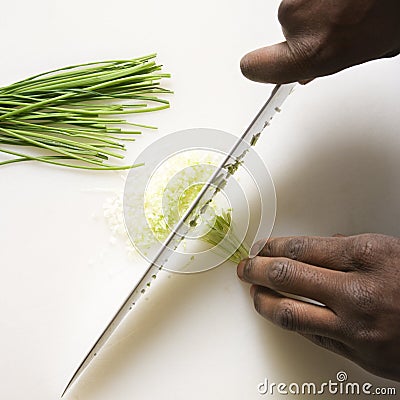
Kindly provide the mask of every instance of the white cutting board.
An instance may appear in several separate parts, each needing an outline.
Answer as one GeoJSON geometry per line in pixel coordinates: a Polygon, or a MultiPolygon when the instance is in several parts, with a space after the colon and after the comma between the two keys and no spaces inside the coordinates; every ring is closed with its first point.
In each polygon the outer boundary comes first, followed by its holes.
{"type": "MultiPolygon", "coordinates": [[[[91,344],[140,275],[145,264],[130,261],[123,243],[110,244],[110,232],[103,217],[103,204],[113,191],[123,190],[119,173],[94,173],[67,170],[29,163],[0,168],[0,250],[1,254],[0,307],[0,398],[5,399],[53,400],[57,398],[91,344]]],[[[158,137],[178,130],[196,127],[210,127],[239,135],[269,95],[272,87],[248,82],[239,72],[239,59],[246,51],[282,39],[276,13],[279,1],[205,1],[199,2],[114,0],[65,1],[37,0],[30,2],[5,2],[0,13],[0,84],[7,84],[32,74],[56,67],[95,60],[133,57],[157,51],[160,61],[173,76],[168,85],[174,92],[170,110],[137,117],[142,121],[160,126],[159,133],[147,132],[129,147],[128,160],[132,161],[141,149],[158,137]]],[[[217,269],[190,277],[164,274],[158,286],[139,307],[106,350],[69,394],[67,399],[102,400],[149,399],[258,399],[257,385],[266,378],[275,382],[319,382],[333,379],[343,369],[354,382],[370,381],[378,386],[394,386],[389,382],[373,377],[351,363],[310,344],[300,337],[274,327],[255,313],[248,294],[248,287],[237,280],[234,266],[227,264],[217,269]]],[[[400,146],[398,102],[400,59],[370,63],[312,83],[293,94],[267,133],[260,140],[257,149],[268,165],[276,184],[278,207],[275,235],[353,233],[370,231],[398,235],[400,211],[400,146]]]]}

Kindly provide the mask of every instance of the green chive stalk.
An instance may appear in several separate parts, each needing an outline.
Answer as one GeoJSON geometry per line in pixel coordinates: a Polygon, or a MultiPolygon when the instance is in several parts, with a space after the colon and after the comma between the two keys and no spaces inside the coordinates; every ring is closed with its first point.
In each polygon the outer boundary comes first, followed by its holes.
{"type": "Polygon", "coordinates": [[[209,230],[205,235],[201,237],[201,240],[215,247],[216,251],[225,255],[229,256],[229,260],[237,264],[238,263],[249,255],[249,247],[238,239],[234,233],[234,226],[232,223],[231,212],[229,210],[216,216],[213,224],[209,226],[209,230]]]}
{"type": "Polygon", "coordinates": [[[141,133],[140,128],[157,129],[153,126],[138,124],[127,121],[122,115],[158,111],[169,107],[169,102],[158,95],[172,92],[159,86],[160,81],[171,76],[160,72],[162,67],[154,62],[155,54],[129,60],[115,60],[74,65],[39,74],[4,87],[0,87],[0,153],[7,154],[9,158],[0,162],[0,166],[25,161],[37,161],[66,167],[95,170],[119,170],[132,168],[139,165],[115,165],[107,161],[111,159],[124,159],[125,142],[135,140],[134,136],[141,133]],[[31,152],[25,152],[24,148],[29,148],[31,152]]]}

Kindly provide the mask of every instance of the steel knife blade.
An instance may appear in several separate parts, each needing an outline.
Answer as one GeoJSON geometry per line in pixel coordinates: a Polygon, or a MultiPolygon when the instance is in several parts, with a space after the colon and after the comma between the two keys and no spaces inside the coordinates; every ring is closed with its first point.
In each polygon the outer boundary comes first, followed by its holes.
{"type": "Polygon", "coordinates": [[[229,152],[201,190],[162,245],[143,275],[117,311],[76,370],[62,393],[61,398],[71,388],[108,341],[114,332],[133,308],[141,296],[149,289],[150,283],[162,268],[172,254],[178,247],[190,229],[190,222],[194,222],[199,214],[204,213],[208,205],[219,190],[223,188],[229,178],[241,164],[250,147],[256,143],[263,130],[269,125],[275,113],[280,111],[281,106],[294,87],[294,83],[275,86],[269,98],[245,131],[238,139],[229,152]]]}

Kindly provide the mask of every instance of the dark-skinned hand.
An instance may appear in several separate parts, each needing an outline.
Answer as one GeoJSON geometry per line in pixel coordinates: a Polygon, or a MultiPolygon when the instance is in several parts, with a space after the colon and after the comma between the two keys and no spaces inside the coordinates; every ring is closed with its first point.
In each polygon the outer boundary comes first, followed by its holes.
{"type": "Polygon", "coordinates": [[[280,327],[297,332],[316,344],[352,360],[368,371],[380,376],[400,381],[400,238],[374,234],[365,234],[348,237],[294,237],[269,239],[254,258],[241,261],[238,267],[238,276],[243,280],[252,284],[251,290],[256,310],[264,317],[280,327]],[[292,294],[312,299],[324,304],[325,307],[286,297],[285,293],[292,294]]]}
{"type": "Polygon", "coordinates": [[[244,75],[253,81],[273,83],[283,83],[309,80],[334,73],[354,65],[375,59],[397,55],[400,50],[400,0],[283,0],[279,8],[278,15],[286,41],[275,45],[256,50],[246,55],[241,62],[241,68],[244,75]]]}

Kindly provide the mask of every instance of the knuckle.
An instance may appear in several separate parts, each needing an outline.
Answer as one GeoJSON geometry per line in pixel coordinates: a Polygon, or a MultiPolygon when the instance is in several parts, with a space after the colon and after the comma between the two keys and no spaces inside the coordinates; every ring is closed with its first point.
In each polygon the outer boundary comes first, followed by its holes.
{"type": "Polygon", "coordinates": [[[363,312],[363,314],[369,314],[375,310],[375,290],[373,285],[369,282],[364,282],[364,280],[354,280],[349,283],[350,298],[353,304],[358,310],[363,312]]]}
{"type": "Polygon", "coordinates": [[[271,266],[268,270],[267,274],[268,274],[269,281],[278,287],[285,287],[289,285],[292,280],[294,275],[294,267],[290,260],[283,259],[283,260],[274,261],[271,266]]]}
{"type": "Polygon", "coordinates": [[[293,238],[289,240],[287,244],[286,253],[288,257],[294,260],[297,260],[306,254],[308,250],[309,245],[308,241],[309,242],[308,238],[304,237],[299,237],[297,238],[293,238]]]}
{"type": "Polygon", "coordinates": [[[274,252],[275,247],[274,245],[274,241],[273,239],[269,239],[265,244],[264,246],[263,255],[268,256],[272,255],[274,252]]]}
{"type": "Polygon", "coordinates": [[[314,77],[312,72],[314,72],[315,54],[317,50],[309,39],[309,38],[304,37],[294,40],[290,40],[288,43],[291,53],[291,61],[295,67],[297,71],[309,72],[310,77],[314,77]]]}
{"type": "Polygon", "coordinates": [[[369,289],[358,286],[358,287],[354,288],[353,295],[353,300],[355,304],[359,309],[366,310],[370,310],[373,302],[371,293],[369,289]]]}
{"type": "Polygon", "coordinates": [[[284,329],[294,331],[300,330],[299,315],[299,310],[297,306],[296,307],[292,301],[282,300],[277,308],[274,313],[273,317],[274,323],[284,329]]]}
{"type": "Polygon", "coordinates": [[[363,259],[370,260],[374,254],[376,249],[376,244],[374,239],[372,235],[366,235],[362,236],[359,241],[355,242],[357,243],[356,250],[357,248],[357,254],[363,259]]]}
{"type": "Polygon", "coordinates": [[[330,54],[332,51],[332,46],[328,36],[325,32],[318,32],[318,34],[301,33],[301,35],[295,36],[288,43],[289,46],[293,55],[293,61],[296,65],[297,69],[304,71],[308,71],[310,77],[314,77],[326,74],[332,69],[332,59],[335,59],[335,54],[330,54]]]}
{"type": "Polygon", "coordinates": [[[290,23],[293,15],[295,11],[298,6],[298,1],[296,0],[286,0],[282,1],[278,9],[278,19],[281,25],[284,26],[290,23]]]}
{"type": "Polygon", "coordinates": [[[370,234],[366,234],[362,235],[359,235],[353,238],[352,246],[349,247],[350,254],[349,255],[350,259],[352,259],[354,264],[359,267],[373,266],[374,260],[379,259],[380,249],[380,242],[376,235],[370,234]]]}

